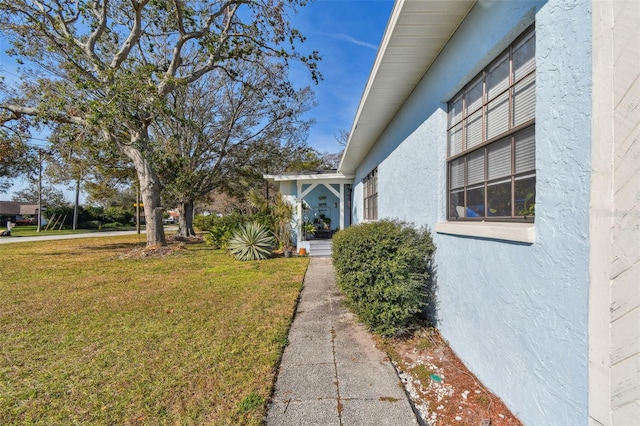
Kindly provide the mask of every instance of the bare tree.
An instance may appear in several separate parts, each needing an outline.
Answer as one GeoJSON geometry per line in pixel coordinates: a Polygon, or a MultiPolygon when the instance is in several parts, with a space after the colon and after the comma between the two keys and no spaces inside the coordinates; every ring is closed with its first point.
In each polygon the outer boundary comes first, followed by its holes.
{"type": "Polygon", "coordinates": [[[349,137],[349,133],[347,130],[343,129],[339,129],[338,134],[333,136],[335,139],[341,146],[346,147],[349,137]]]}
{"type": "Polygon", "coordinates": [[[39,185],[37,180],[33,179],[29,179],[26,187],[14,193],[12,199],[14,201],[35,204],[41,202],[43,206],[52,207],[59,207],[68,205],[63,192],[50,183],[46,183],[42,187],[42,192],[39,194],[39,185]]]}
{"type": "Polygon", "coordinates": [[[163,147],[158,169],[164,185],[163,198],[175,202],[180,213],[178,234],[182,236],[195,235],[192,223],[194,203],[225,184],[224,180],[237,178],[237,170],[252,165],[254,148],[259,147],[259,151],[264,154],[265,143],[274,141],[275,151],[272,155],[283,155],[282,145],[290,138],[295,138],[308,123],[301,120],[300,116],[311,107],[313,99],[310,89],[294,90],[287,78],[286,68],[275,62],[268,67],[257,68],[250,64],[238,69],[238,73],[232,78],[214,71],[195,84],[177,90],[170,96],[169,115],[161,117],[151,128],[154,137],[163,147]]]}
{"type": "Polygon", "coordinates": [[[21,175],[25,175],[32,171],[35,165],[35,151],[30,149],[26,141],[29,137],[28,130],[29,125],[26,120],[22,119],[11,123],[0,125],[0,194],[6,192],[11,186],[11,180],[21,175]]]}
{"type": "Polygon", "coordinates": [[[287,11],[305,3],[305,0],[219,0],[215,1],[147,0],[80,0],[65,2],[54,0],[0,0],[0,29],[12,44],[11,54],[38,66],[23,71],[24,82],[12,92],[6,91],[0,95],[0,125],[30,115],[49,122],[67,123],[92,128],[108,145],[116,147],[133,163],[140,185],[147,225],[147,245],[166,244],[162,225],[161,184],[156,167],[159,146],[150,137],[149,127],[167,104],[167,96],[181,87],[188,86],[215,69],[232,77],[238,74],[237,68],[248,62],[261,68],[269,57],[286,65],[292,58],[306,63],[315,79],[317,54],[303,56],[294,49],[294,45],[303,40],[301,34],[289,26],[287,11]]]}

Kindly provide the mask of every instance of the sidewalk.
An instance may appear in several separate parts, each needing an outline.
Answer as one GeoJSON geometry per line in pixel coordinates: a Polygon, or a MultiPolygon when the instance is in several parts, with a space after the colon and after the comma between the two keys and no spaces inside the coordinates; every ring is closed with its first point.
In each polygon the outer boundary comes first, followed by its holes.
{"type": "MultiPolygon", "coordinates": [[[[109,237],[124,235],[132,235],[138,232],[134,230],[132,231],[110,231],[90,232],[77,234],[47,235],[23,237],[0,237],[0,244],[6,244],[26,242],[43,241],[86,238],[109,237]]],[[[141,230],[142,235],[146,234],[146,230],[141,230]]],[[[168,231],[166,227],[164,231],[168,231]]]]}
{"type": "Polygon", "coordinates": [[[397,374],[385,355],[375,347],[371,337],[361,325],[356,323],[354,317],[342,304],[342,297],[336,287],[333,267],[330,258],[312,257],[304,282],[304,287],[293,324],[289,334],[289,343],[284,352],[272,402],[267,417],[267,426],[296,425],[343,425],[347,426],[370,425],[386,425],[401,426],[418,424],[397,374]]]}

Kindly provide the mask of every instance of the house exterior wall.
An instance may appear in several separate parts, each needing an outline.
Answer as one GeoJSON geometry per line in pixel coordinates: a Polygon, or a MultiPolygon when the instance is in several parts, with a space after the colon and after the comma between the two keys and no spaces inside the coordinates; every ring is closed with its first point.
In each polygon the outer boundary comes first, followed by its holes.
{"type": "Polygon", "coordinates": [[[612,424],[617,425],[636,423],[640,421],[640,278],[640,199],[640,42],[640,2],[629,1],[612,3],[615,24],[613,28],[614,46],[614,111],[613,202],[612,212],[614,219],[611,242],[611,268],[610,275],[612,283],[611,328],[611,396],[612,424]]]}
{"type": "Polygon", "coordinates": [[[291,232],[292,244],[295,244],[298,239],[298,218],[296,205],[297,187],[293,182],[285,181],[280,183],[279,188],[283,200],[291,205],[293,209],[293,213],[291,223],[291,232]]]}
{"type": "Polygon", "coordinates": [[[435,229],[438,223],[446,222],[446,104],[454,95],[534,21],[536,28],[536,161],[537,179],[535,241],[523,243],[435,232],[438,297],[438,326],[451,346],[482,382],[499,395],[525,424],[586,424],[588,420],[588,257],[591,136],[591,13],[589,2],[550,1],[480,1],[472,10],[356,172],[353,212],[355,223],[362,221],[362,180],[374,167],[378,167],[378,218],[397,218],[435,229]]]}
{"type": "MultiPolygon", "coordinates": [[[[283,198],[294,207],[294,211],[291,224],[293,241],[297,242],[298,248],[304,247],[308,249],[308,244],[304,244],[302,233],[300,231],[299,226],[305,221],[313,222],[316,218],[320,219],[323,215],[330,220],[330,229],[333,230],[340,228],[341,222],[341,204],[340,197],[335,194],[332,190],[339,194],[343,194],[345,206],[347,205],[348,189],[350,181],[330,179],[324,180],[289,180],[281,181],[279,185],[279,189],[283,198]],[[313,185],[317,185],[304,196],[305,204],[311,208],[303,211],[300,216],[298,212],[298,203],[300,200],[300,194],[304,194],[313,185]],[[320,197],[327,197],[321,200],[320,197]]],[[[344,227],[351,226],[350,217],[348,213],[344,215],[344,227]]]]}
{"type": "MultiPolygon", "coordinates": [[[[339,207],[339,198],[334,195],[325,185],[317,185],[305,198],[306,203],[309,205],[310,209],[308,212],[308,220],[312,222],[323,214],[328,218],[331,219],[331,228],[334,229],[339,227],[340,214],[339,207]],[[318,198],[323,196],[327,198],[323,200],[318,198]],[[323,207],[322,204],[326,204],[323,207]]],[[[334,189],[339,191],[339,187],[334,189]]]]}
{"type": "Polygon", "coordinates": [[[618,425],[637,424],[640,419],[640,279],[640,160],[640,70],[637,65],[640,60],[640,3],[633,1],[603,1],[594,3],[593,17],[594,55],[592,190],[590,209],[590,273],[591,277],[590,290],[589,344],[590,348],[590,419],[592,425],[618,425]]]}

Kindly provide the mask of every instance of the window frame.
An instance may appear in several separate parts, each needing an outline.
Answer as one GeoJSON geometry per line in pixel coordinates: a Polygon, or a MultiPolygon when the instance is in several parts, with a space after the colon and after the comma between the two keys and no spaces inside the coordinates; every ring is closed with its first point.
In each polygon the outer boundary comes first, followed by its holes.
{"type": "MultiPolygon", "coordinates": [[[[519,214],[526,210],[526,201],[522,210],[516,206],[523,201],[516,199],[516,181],[530,180],[524,184],[530,185],[533,177],[533,203],[535,207],[536,178],[535,157],[535,90],[536,86],[535,29],[532,25],[524,31],[503,51],[494,58],[481,72],[476,75],[448,102],[446,162],[447,182],[447,220],[454,221],[534,222],[535,208],[529,210],[531,214],[519,214]],[[509,139],[510,173],[490,178],[489,161],[489,151],[496,152],[499,144],[506,146],[509,139]],[[493,186],[492,191],[498,191],[497,185],[510,183],[510,196],[508,207],[502,209],[503,214],[493,215],[488,193],[493,186]],[[523,171],[516,170],[516,160],[520,150],[516,151],[516,143],[524,141],[520,146],[526,150],[533,148],[533,164],[523,171]],[[506,98],[507,111],[498,116],[502,121],[497,121],[500,131],[490,135],[490,118],[491,108],[504,108],[502,98],[506,98]],[[470,172],[469,161],[475,157],[482,158],[482,179],[469,183],[470,172]],[[471,217],[469,191],[478,190],[478,206],[482,212],[476,217],[471,217]],[[531,40],[534,51],[517,68],[514,63],[521,57],[516,55],[531,40]],[[519,107],[524,107],[526,120],[518,122],[519,107]],[[530,143],[526,138],[516,139],[529,131],[533,136],[530,143]],[[518,105],[515,98],[523,94],[518,105]],[[494,72],[503,77],[496,80],[494,72]],[[462,207],[462,217],[458,212],[462,207]],[[505,214],[507,208],[511,211],[505,214]]],[[[506,201],[503,187],[501,201],[506,201]]]]}
{"type": "Polygon", "coordinates": [[[367,174],[363,180],[363,200],[364,220],[378,220],[378,169],[377,167],[367,174]]]}

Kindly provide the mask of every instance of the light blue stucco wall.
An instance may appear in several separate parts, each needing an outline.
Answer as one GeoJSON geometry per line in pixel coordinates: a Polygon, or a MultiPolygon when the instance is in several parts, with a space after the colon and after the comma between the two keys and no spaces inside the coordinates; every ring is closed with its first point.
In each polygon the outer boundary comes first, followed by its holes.
{"type": "Polygon", "coordinates": [[[435,233],[440,330],[456,352],[485,385],[498,394],[526,425],[571,425],[588,423],[587,321],[588,317],[588,211],[590,176],[591,100],[591,28],[590,1],[524,1],[479,1],[412,95],[357,170],[353,198],[354,223],[362,221],[362,180],[374,167],[378,166],[379,218],[397,218],[434,228],[436,223],[446,221],[446,102],[535,20],[537,73],[536,136],[537,193],[534,244],[523,244],[435,233]]]}

